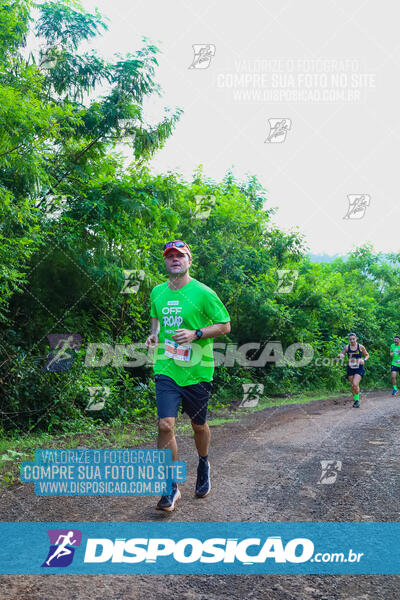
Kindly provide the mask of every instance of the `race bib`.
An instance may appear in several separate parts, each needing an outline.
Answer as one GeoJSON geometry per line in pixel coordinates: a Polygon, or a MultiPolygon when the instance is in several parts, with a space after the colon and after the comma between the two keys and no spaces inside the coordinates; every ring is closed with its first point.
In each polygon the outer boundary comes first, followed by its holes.
{"type": "Polygon", "coordinates": [[[165,339],[165,355],[168,357],[184,361],[190,361],[191,348],[191,344],[181,345],[176,342],[172,340],[165,339]]]}
{"type": "Polygon", "coordinates": [[[357,368],[358,366],[358,359],[356,358],[353,358],[349,359],[349,367],[353,368],[357,368]]]}

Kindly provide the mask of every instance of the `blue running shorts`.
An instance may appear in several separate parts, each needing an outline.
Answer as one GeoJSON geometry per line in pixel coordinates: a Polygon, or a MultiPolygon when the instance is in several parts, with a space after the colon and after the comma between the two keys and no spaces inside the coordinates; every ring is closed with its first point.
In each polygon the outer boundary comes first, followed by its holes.
{"type": "Polygon", "coordinates": [[[163,374],[155,374],[157,410],[157,419],[169,417],[177,417],[180,404],[182,407],[182,412],[185,412],[195,424],[201,425],[206,422],[208,403],[212,387],[212,382],[201,382],[186,386],[180,386],[170,377],[163,374]]]}

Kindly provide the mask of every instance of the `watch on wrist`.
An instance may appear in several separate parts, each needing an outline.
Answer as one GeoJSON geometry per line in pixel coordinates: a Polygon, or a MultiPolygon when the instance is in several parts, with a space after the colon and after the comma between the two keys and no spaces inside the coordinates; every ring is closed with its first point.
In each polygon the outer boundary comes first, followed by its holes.
{"type": "Polygon", "coordinates": [[[201,329],[197,329],[195,332],[197,340],[198,339],[200,339],[202,337],[203,333],[201,329]]]}

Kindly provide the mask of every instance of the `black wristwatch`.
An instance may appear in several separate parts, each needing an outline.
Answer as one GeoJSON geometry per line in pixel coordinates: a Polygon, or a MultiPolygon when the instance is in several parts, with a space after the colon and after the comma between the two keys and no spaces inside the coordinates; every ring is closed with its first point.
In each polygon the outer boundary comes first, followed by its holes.
{"type": "Polygon", "coordinates": [[[197,329],[195,333],[198,340],[199,339],[202,337],[203,333],[201,330],[202,329],[197,329]]]}

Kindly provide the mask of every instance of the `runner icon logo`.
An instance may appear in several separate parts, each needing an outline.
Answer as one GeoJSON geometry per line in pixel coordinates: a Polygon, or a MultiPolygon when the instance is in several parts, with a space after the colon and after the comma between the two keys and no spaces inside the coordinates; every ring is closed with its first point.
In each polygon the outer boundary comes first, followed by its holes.
{"type": "Polygon", "coordinates": [[[364,217],[367,208],[370,204],[371,196],[367,194],[351,194],[347,196],[349,204],[347,213],[342,219],[360,219],[364,217]]]}
{"type": "Polygon", "coordinates": [[[67,567],[72,563],[74,556],[75,548],[80,546],[82,538],[82,532],[77,529],[52,529],[47,531],[50,542],[50,546],[47,557],[41,567],[67,567]]]}
{"type": "Polygon", "coordinates": [[[320,461],[322,472],[318,484],[331,484],[335,483],[339,472],[342,468],[342,462],[337,460],[322,460],[320,461]]]}
{"type": "Polygon", "coordinates": [[[123,270],[125,281],[124,286],[120,293],[131,294],[137,293],[139,290],[141,282],[145,279],[145,274],[144,270],[123,270]]]}
{"type": "Polygon", "coordinates": [[[239,407],[248,408],[257,406],[259,401],[260,395],[262,395],[264,391],[264,385],[257,383],[252,383],[248,384],[242,384],[244,395],[239,407]]]}
{"type": "Polygon", "coordinates": [[[69,370],[72,366],[75,351],[76,353],[80,348],[82,339],[80,334],[72,334],[68,333],[66,334],[50,334],[47,336],[49,343],[51,349],[44,370],[55,372],[64,372],[69,370]]]}
{"type": "Polygon", "coordinates": [[[210,65],[212,57],[215,55],[216,49],[215,44],[193,44],[194,57],[189,69],[207,69],[210,65]]]}
{"type": "Polygon", "coordinates": [[[272,119],[268,119],[269,127],[270,129],[269,134],[264,143],[283,143],[286,139],[287,133],[291,128],[291,119],[285,118],[280,119],[274,118],[272,119]]]}
{"type": "Polygon", "coordinates": [[[204,223],[209,216],[213,207],[215,206],[216,201],[215,196],[211,195],[195,195],[195,200],[196,206],[192,216],[193,219],[202,219],[204,223]]]}
{"type": "Polygon", "coordinates": [[[103,409],[105,405],[107,399],[110,395],[110,386],[89,386],[89,390],[90,398],[85,410],[88,411],[98,411],[103,409]]]}
{"type": "Polygon", "coordinates": [[[298,270],[288,269],[284,269],[282,270],[277,270],[278,279],[278,283],[276,291],[278,293],[290,293],[293,289],[294,284],[297,279],[299,274],[298,270]]]}

